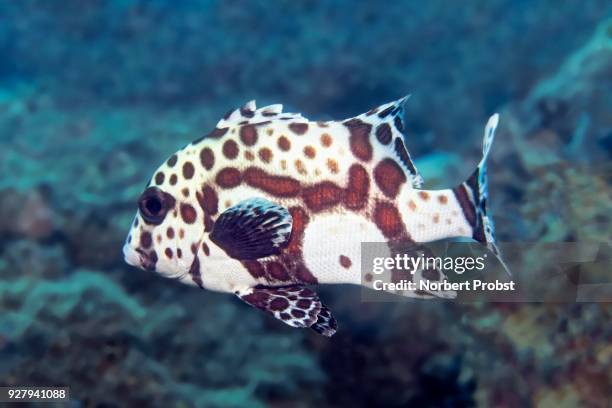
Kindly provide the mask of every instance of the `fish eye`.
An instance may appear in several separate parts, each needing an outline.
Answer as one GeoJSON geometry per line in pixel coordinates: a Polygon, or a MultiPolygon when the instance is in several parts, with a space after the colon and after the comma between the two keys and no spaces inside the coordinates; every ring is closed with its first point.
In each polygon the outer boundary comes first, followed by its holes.
{"type": "Polygon", "coordinates": [[[139,211],[144,220],[148,223],[153,224],[158,224],[162,222],[170,208],[174,207],[174,200],[171,195],[163,192],[158,187],[150,187],[143,192],[139,200],[139,211]]]}

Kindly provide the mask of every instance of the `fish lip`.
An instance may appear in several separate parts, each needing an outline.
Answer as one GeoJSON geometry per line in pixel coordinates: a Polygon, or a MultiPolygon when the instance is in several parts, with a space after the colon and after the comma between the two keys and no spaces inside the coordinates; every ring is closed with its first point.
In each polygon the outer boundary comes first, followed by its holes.
{"type": "Polygon", "coordinates": [[[131,248],[128,244],[124,244],[123,249],[124,261],[131,266],[140,267],[144,264],[143,253],[136,249],[131,248]]]}

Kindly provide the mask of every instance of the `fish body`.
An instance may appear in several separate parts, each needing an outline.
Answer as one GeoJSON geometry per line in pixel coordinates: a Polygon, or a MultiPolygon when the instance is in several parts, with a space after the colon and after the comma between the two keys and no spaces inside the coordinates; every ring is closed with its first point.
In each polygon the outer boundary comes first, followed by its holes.
{"type": "MultiPolygon", "coordinates": [[[[386,242],[391,256],[397,244],[418,244],[450,237],[468,237],[487,244],[498,255],[494,241],[492,223],[486,214],[486,160],[497,123],[497,114],[492,117],[486,127],[482,161],[469,179],[455,188],[440,190],[421,190],[422,180],[404,144],[404,105],[406,97],[342,121],[310,121],[299,114],[283,113],[281,104],[256,109],[254,101],[228,113],[207,136],[197,139],[172,156],[157,169],[139,201],[139,209],[123,249],[127,263],[206,289],[236,294],[244,301],[295,327],[311,327],[321,334],[331,336],[336,332],[336,321],[309,285],[346,283],[362,284],[360,256],[362,242],[386,242]]],[[[453,292],[416,292],[404,294],[417,297],[453,297],[453,292]]],[[[442,281],[447,279],[440,271],[428,271],[427,280],[442,281]]],[[[415,271],[414,279],[423,279],[425,271],[415,271]]]]}

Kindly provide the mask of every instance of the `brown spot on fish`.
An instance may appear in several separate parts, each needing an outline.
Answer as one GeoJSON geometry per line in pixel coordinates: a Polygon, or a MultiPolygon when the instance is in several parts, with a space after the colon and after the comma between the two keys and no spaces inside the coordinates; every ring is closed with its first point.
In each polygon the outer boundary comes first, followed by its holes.
{"type": "Polygon", "coordinates": [[[368,174],[365,168],[359,164],[353,164],[349,170],[349,180],[346,192],[345,204],[347,208],[355,210],[361,209],[366,205],[368,198],[370,182],[368,174]]]}
{"type": "Polygon", "coordinates": [[[402,184],[406,182],[406,177],[403,171],[395,161],[389,158],[386,158],[377,165],[374,170],[374,178],[377,185],[386,196],[390,198],[395,198],[399,192],[402,184]]]}
{"type": "Polygon", "coordinates": [[[409,200],[408,205],[408,206],[412,211],[416,211],[417,207],[416,203],[412,200],[409,200]]]}
{"type": "Polygon", "coordinates": [[[227,126],[226,128],[216,128],[212,131],[209,133],[207,137],[212,138],[220,138],[226,134],[228,130],[227,126]]]}
{"type": "Polygon", "coordinates": [[[166,248],[164,252],[166,256],[168,259],[172,259],[173,257],[173,250],[172,252],[171,248],[166,248]]]}
{"type": "Polygon", "coordinates": [[[196,193],[196,197],[201,207],[206,215],[215,215],[218,211],[218,197],[216,192],[213,188],[208,185],[204,185],[201,193],[199,192],[196,193]]]}
{"type": "Polygon", "coordinates": [[[391,128],[387,123],[383,123],[379,125],[378,125],[375,132],[377,139],[381,144],[386,145],[390,144],[390,143],[392,139],[392,133],[391,128]]]}
{"type": "Polygon", "coordinates": [[[445,195],[439,195],[438,198],[438,202],[443,205],[447,204],[448,200],[448,197],[445,195]]]}
{"type": "Polygon", "coordinates": [[[141,232],[140,241],[140,246],[145,249],[147,249],[151,247],[153,242],[152,237],[150,233],[146,231],[141,232]]]}
{"type": "Polygon", "coordinates": [[[177,248],[177,258],[182,258],[182,250],[179,248],[177,248]]]}
{"type": "Polygon", "coordinates": [[[273,261],[269,263],[266,267],[267,272],[273,279],[281,281],[287,281],[291,279],[287,272],[285,268],[281,263],[273,261]]]}
{"type": "Polygon", "coordinates": [[[246,150],[244,154],[245,159],[249,161],[253,161],[255,157],[253,153],[249,150],[246,150]]]}
{"type": "Polygon", "coordinates": [[[288,126],[291,131],[298,135],[303,135],[308,129],[308,124],[306,123],[290,123],[288,126]]]}
{"type": "Polygon", "coordinates": [[[376,224],[384,236],[389,239],[393,239],[401,237],[405,231],[405,227],[402,220],[399,212],[395,205],[389,202],[378,201],[375,207],[373,215],[376,224]]]}
{"type": "Polygon", "coordinates": [[[284,176],[273,176],[258,168],[254,167],[249,167],[244,173],[244,179],[247,184],[253,187],[257,188],[275,196],[282,197],[294,197],[298,195],[300,191],[300,183],[296,180],[290,177],[284,176]]]}
{"type": "Polygon", "coordinates": [[[216,184],[225,189],[232,188],[238,186],[241,182],[241,176],[240,171],[235,168],[231,167],[227,167],[222,170],[217,174],[216,179],[216,184]]]}
{"type": "Polygon", "coordinates": [[[349,141],[351,150],[354,156],[363,161],[369,161],[372,157],[372,148],[369,137],[372,126],[358,119],[351,119],[343,123],[349,129],[350,135],[349,141]]]}
{"type": "Polygon", "coordinates": [[[203,283],[201,277],[199,260],[197,256],[195,256],[192,264],[190,268],[189,273],[193,281],[197,285],[201,288],[203,288],[203,283]]]}
{"type": "Polygon", "coordinates": [[[168,227],[166,232],[166,236],[170,239],[173,239],[175,234],[174,231],[174,229],[172,227],[168,227]]]}
{"type": "Polygon", "coordinates": [[[228,140],[223,144],[222,151],[225,157],[231,160],[236,158],[239,152],[239,148],[237,143],[233,140],[229,139],[231,140],[228,140]]]}
{"type": "Polygon", "coordinates": [[[214,165],[215,160],[213,151],[210,148],[206,147],[200,151],[200,161],[202,165],[206,170],[211,170],[214,165]]]}
{"type": "Polygon", "coordinates": [[[321,144],[324,147],[330,147],[332,144],[332,137],[327,133],[323,133],[320,138],[321,144]]]}
{"type": "Polygon", "coordinates": [[[174,185],[178,182],[176,174],[172,174],[169,179],[169,180],[170,185],[174,185]]]}
{"type": "Polygon", "coordinates": [[[344,190],[332,182],[328,181],[325,181],[303,189],[302,197],[307,207],[316,212],[332,207],[340,203],[344,197],[344,190]]]}
{"type": "Polygon", "coordinates": [[[187,179],[191,179],[193,176],[195,171],[194,167],[192,163],[188,161],[183,164],[182,173],[186,180],[187,179]]]}
{"type": "Polygon", "coordinates": [[[307,146],[305,147],[304,148],[304,152],[305,156],[311,159],[313,159],[316,155],[316,150],[311,146],[307,146]]]}
{"type": "Polygon", "coordinates": [[[270,163],[271,160],[273,155],[272,156],[272,152],[269,148],[265,147],[261,149],[260,149],[258,153],[260,159],[265,163],[270,163]]]}
{"type": "Polygon", "coordinates": [[[428,201],[429,199],[429,194],[427,192],[423,191],[419,191],[418,194],[420,198],[424,201],[428,201]]]}
{"type": "Polygon", "coordinates": [[[344,255],[340,255],[339,260],[339,262],[342,267],[346,269],[348,269],[351,267],[352,263],[351,259],[348,257],[344,255]]]}
{"type": "Polygon", "coordinates": [[[302,161],[298,159],[294,162],[297,172],[302,175],[307,175],[307,171],[302,161]]]}
{"type": "Polygon", "coordinates": [[[240,137],[242,141],[246,146],[250,146],[254,145],[257,141],[257,131],[254,125],[245,125],[240,128],[240,137]]]}
{"type": "Polygon", "coordinates": [[[202,245],[202,249],[205,255],[208,256],[210,255],[210,250],[207,244],[203,242],[202,245]]]}
{"type": "Polygon", "coordinates": [[[161,172],[157,172],[155,176],[155,182],[157,185],[161,185],[163,182],[165,178],[165,177],[164,173],[160,171],[161,172]]]}
{"type": "Polygon", "coordinates": [[[290,143],[289,139],[284,136],[280,136],[277,142],[279,149],[281,149],[283,151],[289,151],[291,147],[291,143],[290,143]]]}
{"type": "Polygon", "coordinates": [[[289,209],[289,212],[292,217],[292,229],[289,242],[287,247],[287,251],[291,253],[298,253],[301,251],[301,247],[305,229],[309,221],[309,217],[307,213],[300,207],[293,207],[289,209]]]}
{"type": "MultiPolygon", "coordinates": [[[[265,276],[265,272],[263,267],[261,263],[259,261],[253,260],[245,260],[247,261],[242,261],[243,266],[245,267],[251,276],[257,279],[262,277],[265,276]]],[[[262,292],[257,292],[260,293],[264,293],[262,292]]]]}
{"type": "Polygon", "coordinates": [[[336,160],[332,159],[327,159],[326,164],[331,173],[336,174],[339,172],[339,168],[338,163],[336,160]]]}
{"type": "Polygon", "coordinates": [[[174,154],[170,156],[167,161],[167,165],[170,167],[172,167],[176,164],[177,160],[177,156],[178,155],[174,154]]]}
{"type": "Polygon", "coordinates": [[[188,224],[192,224],[195,222],[196,218],[196,214],[197,214],[195,210],[190,204],[182,203],[181,202],[180,209],[181,216],[184,222],[188,224]]]}

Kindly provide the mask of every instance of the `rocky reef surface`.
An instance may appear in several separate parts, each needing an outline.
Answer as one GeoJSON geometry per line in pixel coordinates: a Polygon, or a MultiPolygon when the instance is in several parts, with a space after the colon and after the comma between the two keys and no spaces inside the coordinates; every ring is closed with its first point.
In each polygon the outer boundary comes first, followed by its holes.
{"type": "Polygon", "coordinates": [[[511,267],[526,279],[556,285],[609,282],[612,202],[612,25],[610,5],[603,1],[470,2],[452,11],[446,2],[391,2],[382,8],[375,2],[334,2],[313,6],[297,2],[143,1],[40,1],[0,2],[0,262],[0,385],[69,385],[77,406],[251,407],[350,406],[556,406],[607,406],[612,378],[612,309],[609,303],[570,302],[457,304],[444,302],[361,303],[359,288],[327,287],[320,290],[340,322],[341,330],[330,340],[282,325],[232,298],[183,286],[124,265],[120,251],[138,196],[155,166],[180,147],[208,131],[225,111],[255,97],[259,103],[283,103],[311,118],[342,118],[410,93],[407,143],[430,188],[447,187],[463,180],[478,160],[482,128],[488,114],[499,110],[502,119],[491,160],[491,205],[500,242],[535,243],[510,259],[511,267]],[[557,276],[535,244],[579,241],[597,247],[593,261],[557,276]]]}

